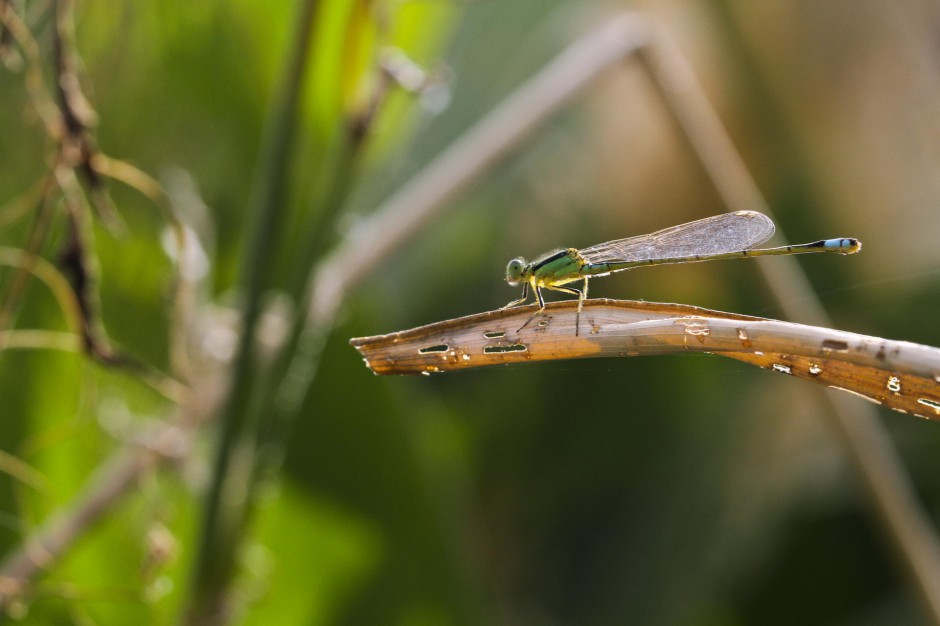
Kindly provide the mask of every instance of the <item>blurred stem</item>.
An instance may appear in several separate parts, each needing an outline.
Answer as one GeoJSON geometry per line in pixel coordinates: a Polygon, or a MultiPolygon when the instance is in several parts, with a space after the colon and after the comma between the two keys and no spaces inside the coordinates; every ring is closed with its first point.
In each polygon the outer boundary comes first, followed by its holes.
{"type": "Polygon", "coordinates": [[[261,300],[280,240],[276,237],[286,217],[285,195],[289,157],[297,131],[298,104],[319,4],[316,0],[300,0],[295,34],[282,77],[278,84],[280,91],[274,99],[263,134],[252,199],[248,206],[249,219],[245,229],[249,236],[240,279],[244,310],[241,340],[235,360],[228,395],[219,415],[221,431],[217,447],[210,488],[206,496],[204,518],[186,617],[190,624],[226,623],[228,616],[227,590],[234,574],[248,506],[252,495],[257,411],[251,410],[255,386],[259,383],[257,368],[257,332],[261,311],[261,300]]]}
{"type": "MultiPolygon", "coordinates": [[[[356,116],[354,121],[340,128],[324,162],[331,165],[316,188],[322,190],[315,195],[306,213],[309,217],[301,227],[300,248],[290,262],[290,274],[285,286],[286,293],[296,302],[306,302],[311,271],[327,246],[334,224],[357,177],[361,154],[367,142],[372,121],[385,99],[383,92],[370,103],[368,116],[356,116]]],[[[306,321],[303,308],[298,307],[293,313],[289,333],[285,341],[277,349],[272,363],[254,376],[254,391],[245,411],[246,437],[253,436],[251,453],[251,474],[244,475],[252,488],[266,475],[277,470],[283,457],[291,424],[300,409],[299,404],[288,407],[275,406],[279,390],[301,343],[306,321]]],[[[247,524],[253,510],[253,503],[250,497],[246,500],[241,520],[243,525],[247,524]]],[[[246,439],[244,446],[250,445],[246,439]]]]}
{"type": "MultiPolygon", "coordinates": [[[[336,132],[325,163],[332,164],[315,188],[322,192],[315,195],[307,212],[309,218],[301,228],[301,246],[291,264],[291,272],[285,287],[293,302],[306,303],[311,299],[312,276],[334,230],[334,225],[358,177],[361,156],[367,144],[374,124],[396,82],[384,67],[376,65],[376,86],[367,102],[360,109],[347,112],[344,125],[336,132]]],[[[299,412],[309,385],[290,376],[293,363],[299,358],[304,360],[311,381],[319,358],[319,349],[307,349],[306,327],[308,323],[305,308],[301,306],[293,310],[289,335],[277,353],[274,364],[268,370],[267,383],[261,386],[261,393],[253,407],[253,413],[258,415],[257,448],[259,454],[256,467],[255,481],[276,473],[285,455],[292,423],[299,412]],[[296,392],[292,402],[284,402],[282,391],[286,381],[296,392]],[[260,420],[261,414],[267,414],[268,420],[260,420]]],[[[322,339],[329,333],[330,325],[326,323],[316,334],[322,339]]]]}
{"type": "MultiPolygon", "coordinates": [[[[288,292],[297,302],[306,303],[309,298],[310,275],[325,248],[334,223],[355,181],[361,152],[368,134],[358,127],[352,131],[344,134],[332,160],[338,164],[326,184],[326,191],[314,201],[315,207],[309,212],[312,216],[303,231],[301,257],[295,264],[287,285],[288,292]]],[[[293,313],[290,332],[270,371],[270,384],[264,386],[262,397],[255,407],[256,412],[268,411],[269,418],[258,431],[257,445],[260,453],[256,476],[259,480],[267,473],[277,471],[285,452],[292,421],[300,409],[300,401],[288,405],[278,402],[279,391],[298,353],[310,358],[308,367],[315,369],[319,355],[318,351],[311,354],[297,349],[303,345],[304,332],[307,322],[304,308],[300,305],[293,313]]],[[[299,393],[305,395],[305,386],[299,393]]]]}

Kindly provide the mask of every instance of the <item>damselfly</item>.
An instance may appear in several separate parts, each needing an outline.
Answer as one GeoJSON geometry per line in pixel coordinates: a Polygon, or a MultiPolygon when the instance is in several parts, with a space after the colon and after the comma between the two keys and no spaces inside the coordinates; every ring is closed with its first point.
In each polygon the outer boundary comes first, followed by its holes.
{"type": "Polygon", "coordinates": [[[771,238],[774,232],[774,224],[766,215],[753,211],[737,211],[678,225],[649,234],[606,242],[582,249],[569,248],[554,250],[528,263],[522,256],[511,260],[506,268],[506,281],[512,286],[524,285],[522,296],[502,308],[508,308],[526,303],[530,289],[535,292],[540,312],[546,308],[542,288],[578,296],[578,312],[588,295],[588,279],[641,266],[760,256],[785,255],[817,252],[856,253],[861,249],[861,242],[853,238],[834,238],[803,244],[761,249],[751,248],[771,238]],[[583,280],[583,287],[579,289],[568,284],[583,280]]]}

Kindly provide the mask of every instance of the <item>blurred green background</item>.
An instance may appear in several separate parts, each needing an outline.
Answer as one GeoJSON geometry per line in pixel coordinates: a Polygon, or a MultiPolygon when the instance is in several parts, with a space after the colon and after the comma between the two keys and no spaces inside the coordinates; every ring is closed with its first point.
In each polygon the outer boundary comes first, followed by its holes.
{"type": "MultiPolygon", "coordinates": [[[[646,232],[720,212],[723,207],[635,63],[628,62],[605,76],[439,216],[351,295],[327,343],[314,384],[291,436],[280,482],[265,489],[238,583],[244,624],[479,624],[927,624],[837,439],[822,419],[824,390],[712,356],[659,357],[514,366],[420,379],[374,377],[346,341],[499,307],[518,295],[501,280],[507,259],[646,232]]],[[[354,55],[350,14],[367,3],[323,1],[290,192],[292,211],[302,215],[320,178],[333,175],[329,158],[344,111],[356,104],[358,74],[368,70],[372,45],[395,45],[441,80],[435,100],[394,93],[375,122],[355,185],[329,245],[589,26],[625,9],[644,10],[662,21],[690,60],[792,242],[851,235],[865,242],[861,256],[799,259],[838,329],[940,346],[940,176],[940,59],[936,47],[937,5],[876,0],[790,3],[745,0],[608,2],[410,0],[369,5],[354,55]]],[[[103,151],[164,180],[188,172],[209,212],[214,242],[208,299],[230,306],[244,238],[245,213],[263,121],[295,15],[294,3],[202,0],[141,3],[86,0],[77,6],[77,38],[103,151]]],[[[29,465],[29,472],[0,472],[0,551],[7,553],[49,513],[70,502],[119,440],[114,423],[133,429],[168,416],[167,402],[130,377],[68,352],[10,349],[0,355],[0,450],[29,465]]],[[[15,616],[26,624],[164,624],[175,620],[186,593],[211,445],[208,436],[184,463],[146,478],[42,580],[15,616]]],[[[167,370],[171,264],[161,245],[165,224],[150,200],[116,182],[110,192],[129,229],[124,237],[96,229],[103,322],[113,340],[153,366],[167,370]]],[[[767,317],[782,316],[754,268],[761,260],[652,268],[592,282],[591,296],[678,302],[767,317]]],[[[21,73],[0,71],[0,207],[25,192],[47,169],[48,143],[29,105],[21,73]]],[[[883,410],[883,419],[935,524],[940,516],[940,425],[883,410]]],[[[17,327],[65,329],[61,314],[43,287],[30,287],[17,327]]],[[[0,245],[21,249],[30,225],[30,216],[3,220],[0,245]]],[[[41,3],[26,3],[37,37],[44,31],[41,3]]],[[[55,260],[55,235],[43,254],[55,260]]]]}

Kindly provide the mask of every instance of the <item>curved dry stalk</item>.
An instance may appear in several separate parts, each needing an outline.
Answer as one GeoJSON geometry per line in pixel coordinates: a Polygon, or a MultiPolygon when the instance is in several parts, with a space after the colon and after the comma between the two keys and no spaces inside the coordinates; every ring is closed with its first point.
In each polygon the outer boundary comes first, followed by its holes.
{"type": "Polygon", "coordinates": [[[599,299],[586,301],[579,316],[576,301],[549,303],[544,313],[533,318],[535,306],[504,309],[448,320],[387,335],[353,339],[349,342],[364,356],[367,366],[377,374],[425,374],[469,369],[492,365],[582,358],[625,357],[694,352],[714,353],[855,394],[901,412],[940,421],[940,349],[902,341],[895,341],[824,328],[675,304],[599,299]]]}

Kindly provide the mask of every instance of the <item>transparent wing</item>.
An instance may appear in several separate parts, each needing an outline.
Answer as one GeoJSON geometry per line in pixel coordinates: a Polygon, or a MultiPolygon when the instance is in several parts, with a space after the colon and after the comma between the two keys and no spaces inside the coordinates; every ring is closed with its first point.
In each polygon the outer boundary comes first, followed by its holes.
{"type": "Polygon", "coordinates": [[[583,258],[590,264],[612,262],[634,262],[727,253],[749,249],[769,239],[774,234],[774,224],[766,215],[752,211],[740,211],[711,217],[664,229],[650,234],[607,242],[579,250],[583,258]]]}

